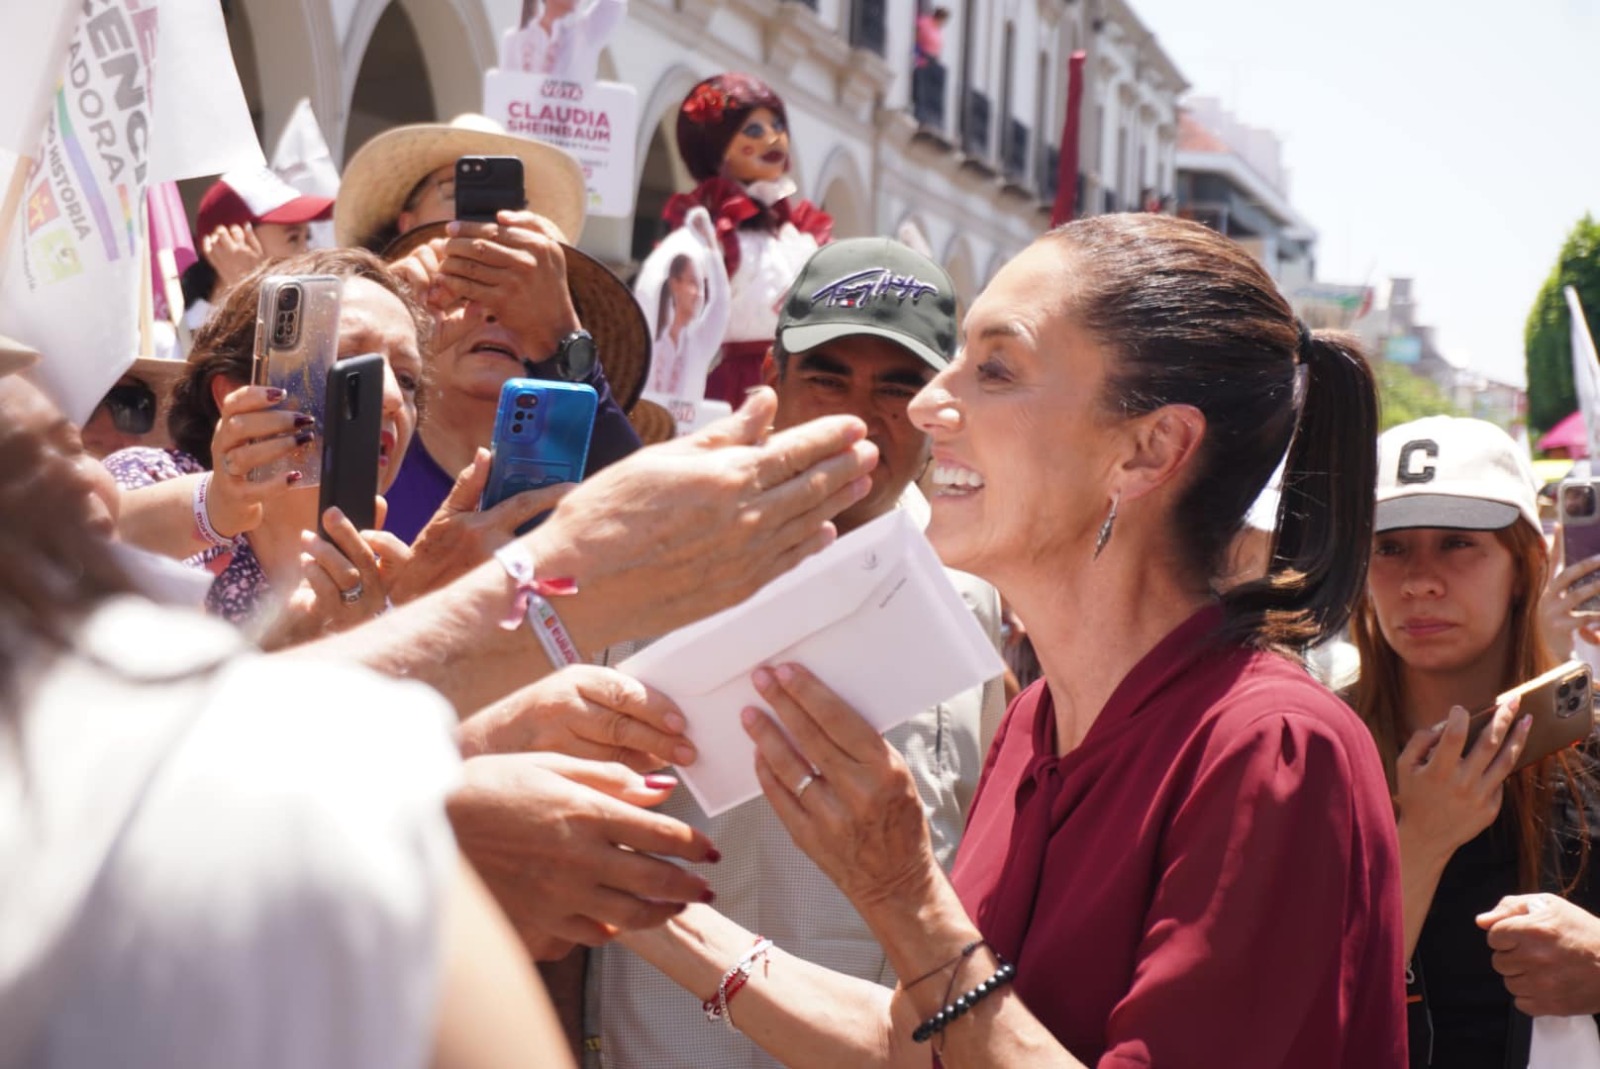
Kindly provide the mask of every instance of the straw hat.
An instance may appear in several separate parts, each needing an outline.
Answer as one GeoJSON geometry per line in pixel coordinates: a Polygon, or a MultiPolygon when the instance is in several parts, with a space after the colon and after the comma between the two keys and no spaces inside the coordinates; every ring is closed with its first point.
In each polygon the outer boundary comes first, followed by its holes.
{"type": "Polygon", "coordinates": [[[41,354],[31,347],[0,334],[0,378],[26,370],[36,364],[41,359],[41,354]]]}
{"type": "Polygon", "coordinates": [[[389,129],[366,142],[347,163],[334,209],[335,239],[340,246],[368,247],[384,230],[394,224],[413,188],[430,174],[464,155],[520,156],[524,166],[525,193],[529,209],[551,220],[570,242],[580,240],[588,195],[581,166],[563,150],[531,138],[508,134],[497,122],[482,115],[462,114],[447,124],[416,124],[389,129]]]}
{"type": "MultiPolygon", "coordinates": [[[[646,316],[628,287],[599,260],[569,245],[563,244],[568,286],[580,323],[594,338],[599,360],[615,401],[627,412],[637,403],[649,375],[651,342],[646,316]]],[[[447,222],[422,226],[397,239],[383,252],[384,259],[392,263],[430,240],[446,236],[447,222]]]]}
{"type": "Polygon", "coordinates": [[[677,431],[675,419],[667,409],[653,401],[642,399],[628,412],[628,418],[644,444],[649,445],[669,440],[675,437],[677,431]]]}

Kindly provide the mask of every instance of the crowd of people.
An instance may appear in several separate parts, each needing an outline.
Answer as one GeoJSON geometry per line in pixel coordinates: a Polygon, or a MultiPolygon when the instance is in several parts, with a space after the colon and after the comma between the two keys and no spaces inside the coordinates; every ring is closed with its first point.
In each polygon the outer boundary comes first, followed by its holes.
{"type": "MultiPolygon", "coordinates": [[[[755,78],[726,74],[694,87],[678,127],[701,184],[668,212],[741,206],[716,232],[734,287],[772,288],[770,246],[796,261],[766,322],[716,341],[737,412],[685,437],[640,416],[653,341],[626,285],[576,249],[584,219],[583,172],[566,154],[470,118],[382,133],[350,159],[337,200],[299,196],[262,175],[224,176],[201,203],[183,362],[140,361],[79,429],[28,379],[29,366],[75,355],[0,344],[0,1065],[168,1066],[1131,1067],[1600,1066],[1600,899],[1591,856],[1600,796],[1590,743],[1523,760],[1534,717],[1500,694],[1564,661],[1596,628],[1580,592],[1593,563],[1552,560],[1525,452],[1491,424],[1444,416],[1380,431],[1375,378],[1353,336],[1307,329],[1250,252],[1201,225],[1151,213],[1090,217],[1042,234],[964,310],[939,264],[887,237],[837,239],[792,192],[782,102],[755,78]],[[982,630],[1019,670],[924,710],[885,736],[804,663],[764,664],[751,680],[766,705],[743,712],[763,798],[708,817],[671,770],[695,765],[694,713],[616,667],[641,646],[743,600],[806,557],[897,509],[920,525],[982,630]],[[338,355],[383,358],[376,525],[364,531],[281,466],[323,429],[253,375],[261,288],[278,274],[336,279],[338,355]],[[501,388],[514,376],[587,383],[599,402],[584,478],[481,508],[501,388]],[[455,219],[456,158],[519,155],[528,205],[483,223],[455,219]],[[1307,666],[1347,634],[1360,672],[1335,694],[1307,666]],[[307,249],[308,226],[332,219],[337,246],[307,249]]],[[[549,54],[562,7],[528,4],[512,47],[549,54]]],[[[699,285],[676,284],[672,344],[687,345],[699,285]]],[[[860,649],[860,671],[895,679],[920,670],[860,649]]]]}

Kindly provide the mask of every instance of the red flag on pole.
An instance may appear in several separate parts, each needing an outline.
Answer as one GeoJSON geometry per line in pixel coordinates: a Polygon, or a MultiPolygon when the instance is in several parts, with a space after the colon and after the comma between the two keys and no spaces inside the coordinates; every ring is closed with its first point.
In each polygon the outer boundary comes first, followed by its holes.
{"type": "Polygon", "coordinates": [[[1051,221],[1052,228],[1074,219],[1078,191],[1079,153],[1084,68],[1086,63],[1086,51],[1080,50],[1071,54],[1068,67],[1068,89],[1064,127],[1059,153],[1057,186],[1051,221]]]}

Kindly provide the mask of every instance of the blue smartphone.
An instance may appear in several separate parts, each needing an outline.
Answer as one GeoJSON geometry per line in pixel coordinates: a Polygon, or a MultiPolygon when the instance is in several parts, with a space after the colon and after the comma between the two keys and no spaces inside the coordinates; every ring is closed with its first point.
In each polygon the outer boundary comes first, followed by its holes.
{"type": "MultiPolygon", "coordinates": [[[[479,508],[487,509],[519,493],[560,483],[577,482],[582,479],[597,409],[597,392],[589,385],[530,378],[512,378],[502,386],[493,439],[491,469],[479,508]]],[[[543,514],[518,529],[519,534],[537,525],[543,514]]]]}

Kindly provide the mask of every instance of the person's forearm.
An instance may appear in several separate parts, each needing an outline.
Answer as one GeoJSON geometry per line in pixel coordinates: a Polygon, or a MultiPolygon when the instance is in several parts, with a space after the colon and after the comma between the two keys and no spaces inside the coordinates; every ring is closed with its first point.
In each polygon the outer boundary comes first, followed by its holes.
{"type": "Polygon", "coordinates": [[[1401,819],[1398,826],[1402,892],[1403,915],[1404,955],[1407,961],[1411,960],[1449,855],[1441,857],[1408,837],[1405,821],[1401,819]]]}
{"type": "Polygon", "coordinates": [[[193,498],[195,485],[203,476],[195,473],[123,492],[117,530],[122,541],[154,553],[180,560],[187,559],[212,547],[200,536],[194,519],[193,498]]]}
{"type": "MultiPolygon", "coordinates": [[[[996,972],[1000,958],[991,948],[980,948],[963,957],[963,950],[982,938],[943,872],[933,867],[924,886],[876,903],[855,903],[885,949],[903,985],[912,980],[912,984],[897,991],[889,1047],[896,1054],[894,1064],[926,1065],[927,1047],[910,1038],[915,1028],[947,1006],[946,1000],[968,993],[996,972]]],[[[941,1058],[947,1069],[1083,1069],[1083,1063],[1062,1047],[1008,986],[982,999],[972,1011],[948,1025],[942,1035],[941,1058]]]]}
{"type": "MultiPolygon", "coordinates": [[[[891,989],[806,962],[775,946],[755,968],[728,1008],[734,1025],[754,1042],[794,1069],[837,1069],[842,1066],[890,1069],[899,1065],[927,1067],[927,1060],[895,1063],[890,1050],[891,989]]],[[[758,936],[706,906],[692,905],[660,928],[624,933],[618,941],[701,1000],[714,1000],[722,976],[753,947],[758,936]]]]}

